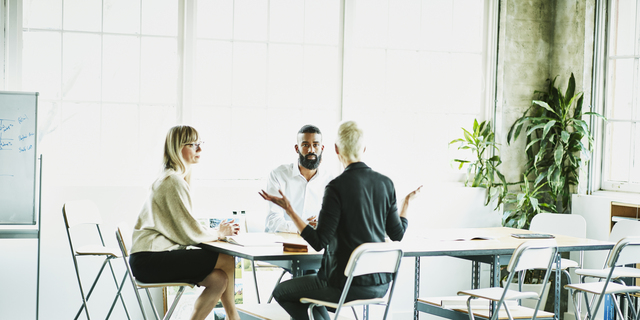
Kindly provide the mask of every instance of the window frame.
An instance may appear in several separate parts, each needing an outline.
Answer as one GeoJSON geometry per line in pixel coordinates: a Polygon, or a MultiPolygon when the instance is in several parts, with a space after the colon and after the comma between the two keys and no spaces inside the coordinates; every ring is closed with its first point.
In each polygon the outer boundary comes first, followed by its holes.
{"type": "MultiPolygon", "coordinates": [[[[595,12],[594,57],[592,86],[593,92],[591,99],[591,103],[595,111],[607,117],[607,106],[608,74],[610,66],[611,56],[609,55],[610,27],[612,8],[612,0],[597,3],[595,12]]],[[[606,167],[607,149],[607,123],[602,119],[591,116],[590,125],[594,139],[592,158],[588,170],[588,194],[599,191],[608,191],[640,193],[640,183],[616,181],[607,179],[608,168],[606,167]]],[[[633,99],[634,108],[632,112],[632,118],[627,121],[620,121],[610,120],[606,122],[615,122],[636,123],[634,132],[640,131],[640,119],[633,120],[633,115],[638,112],[640,89],[636,89],[633,99]]],[[[636,1],[636,33],[640,22],[640,2],[636,1]]],[[[634,71],[634,77],[636,84],[640,83],[640,72],[634,71]]],[[[640,55],[634,54],[634,66],[640,62],[640,55]]],[[[630,160],[634,160],[634,155],[630,154],[630,160]]]]}

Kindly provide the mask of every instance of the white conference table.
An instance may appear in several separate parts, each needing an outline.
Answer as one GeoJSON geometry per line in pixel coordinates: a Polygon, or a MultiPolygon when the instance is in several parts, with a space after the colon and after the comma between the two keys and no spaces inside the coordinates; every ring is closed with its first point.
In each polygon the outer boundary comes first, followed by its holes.
{"type": "MultiPolygon", "coordinates": [[[[468,316],[455,311],[426,305],[418,303],[420,287],[420,258],[427,256],[448,256],[472,260],[472,286],[476,289],[479,285],[479,263],[487,263],[491,265],[491,284],[499,283],[500,265],[508,263],[510,256],[518,245],[527,240],[514,238],[511,234],[533,233],[532,231],[502,227],[492,228],[469,228],[425,230],[422,237],[406,238],[401,242],[405,257],[415,257],[415,266],[414,319],[418,320],[420,311],[458,320],[467,320],[468,316]],[[470,239],[474,237],[491,238],[488,240],[456,240],[460,239],[470,239]]],[[[302,270],[319,268],[322,255],[322,251],[318,252],[309,246],[309,252],[284,252],[282,246],[243,246],[216,241],[205,244],[218,252],[254,261],[282,262],[290,267],[294,277],[302,275],[302,270]]],[[[556,235],[555,238],[560,252],[599,250],[610,250],[614,244],[609,242],[556,235]]],[[[559,315],[560,279],[560,273],[556,272],[555,290],[556,294],[555,313],[557,320],[559,315]]],[[[299,235],[294,235],[287,236],[299,239],[299,235]]]]}

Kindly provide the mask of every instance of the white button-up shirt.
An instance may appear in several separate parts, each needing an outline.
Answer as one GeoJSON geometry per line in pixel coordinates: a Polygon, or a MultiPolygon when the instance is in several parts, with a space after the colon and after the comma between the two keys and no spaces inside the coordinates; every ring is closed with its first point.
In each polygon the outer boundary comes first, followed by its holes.
{"type": "MultiPolygon", "coordinates": [[[[292,163],[279,166],[270,173],[266,190],[268,194],[279,196],[278,190],[282,190],[284,194],[289,200],[295,212],[305,221],[310,217],[317,216],[321,208],[325,186],[335,177],[320,167],[309,181],[301,174],[297,163],[292,163]]],[[[265,232],[297,232],[298,230],[293,222],[281,207],[273,203],[269,202],[269,212],[266,218],[265,227],[265,232]]]]}

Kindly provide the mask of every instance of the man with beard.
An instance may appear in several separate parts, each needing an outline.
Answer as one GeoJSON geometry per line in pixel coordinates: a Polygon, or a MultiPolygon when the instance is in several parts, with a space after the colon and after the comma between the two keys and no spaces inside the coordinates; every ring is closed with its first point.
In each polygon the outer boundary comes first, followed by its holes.
{"type": "MultiPolygon", "coordinates": [[[[294,163],[281,165],[270,173],[266,191],[270,194],[277,194],[280,189],[291,202],[291,204],[304,220],[308,221],[310,225],[315,226],[317,219],[317,215],[321,207],[325,186],[335,177],[320,167],[324,146],[322,142],[322,133],[318,127],[311,125],[305,125],[299,131],[297,137],[297,143],[294,147],[298,157],[298,161],[294,163]]],[[[266,218],[265,227],[265,232],[298,232],[295,225],[281,207],[269,202],[269,212],[266,218]]]]}

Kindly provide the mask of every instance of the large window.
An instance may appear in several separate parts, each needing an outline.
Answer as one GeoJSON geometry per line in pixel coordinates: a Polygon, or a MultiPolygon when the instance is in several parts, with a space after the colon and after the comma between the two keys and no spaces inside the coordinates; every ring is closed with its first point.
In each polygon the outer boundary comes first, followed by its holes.
{"type": "Polygon", "coordinates": [[[454,148],[448,149],[448,142],[462,135],[461,127],[468,128],[473,124],[473,119],[485,119],[491,107],[486,105],[487,92],[492,92],[487,76],[494,71],[495,66],[486,64],[492,48],[487,34],[489,1],[463,0],[409,1],[347,1],[345,37],[344,97],[343,114],[346,119],[356,119],[366,125],[368,132],[367,160],[373,167],[381,168],[398,184],[418,185],[427,181],[434,184],[456,181],[464,172],[450,168],[451,158],[468,156],[456,154],[454,148]]]}
{"type": "Polygon", "coordinates": [[[22,2],[23,17],[22,82],[21,90],[39,92],[41,144],[48,172],[55,172],[56,183],[74,185],[90,185],[129,184],[141,177],[148,184],[147,176],[155,174],[160,168],[161,152],[161,140],[169,126],[177,122],[178,64],[178,2],[173,0],[111,0],[107,1],[85,0],[31,0],[22,2]]]}
{"type": "Polygon", "coordinates": [[[198,183],[218,183],[231,180],[260,181],[278,164],[295,161],[295,133],[303,124],[314,123],[324,131],[325,153],[323,163],[337,171],[339,166],[332,147],[337,124],[344,119],[355,119],[365,125],[368,135],[367,161],[377,169],[398,181],[458,182],[462,173],[448,166],[452,156],[447,144],[475,119],[487,119],[486,97],[492,92],[488,75],[493,69],[488,42],[488,7],[492,0],[305,0],[8,0],[9,5],[18,5],[22,21],[10,22],[8,27],[21,31],[17,47],[21,58],[5,57],[21,80],[16,84],[10,74],[4,76],[4,89],[40,92],[41,148],[52,182],[69,185],[147,185],[160,168],[163,138],[168,128],[177,123],[194,124],[202,134],[204,155],[196,176],[198,183]]]}
{"type": "Polygon", "coordinates": [[[640,56],[640,1],[632,0],[611,0],[609,4],[605,70],[604,93],[604,111],[608,120],[605,124],[604,131],[602,181],[602,189],[608,190],[640,192],[640,132],[640,106],[639,102],[640,86],[639,60],[640,56]]]}
{"type": "MultiPolygon", "coordinates": [[[[297,160],[294,148],[297,132],[304,124],[313,124],[323,130],[326,148],[323,165],[337,167],[337,160],[333,151],[333,132],[341,117],[341,5],[339,0],[320,1],[280,0],[259,1],[249,0],[223,1],[198,0],[196,4],[194,53],[193,102],[192,120],[207,139],[206,146],[215,148],[216,155],[203,157],[200,176],[206,179],[259,179],[267,176],[269,171],[281,164],[297,160]]],[[[194,23],[193,18],[186,23],[194,23]]]]}

